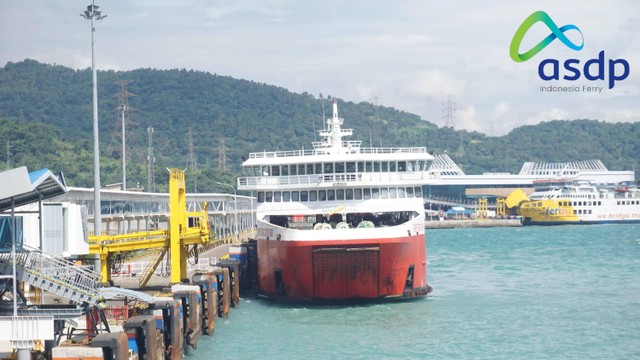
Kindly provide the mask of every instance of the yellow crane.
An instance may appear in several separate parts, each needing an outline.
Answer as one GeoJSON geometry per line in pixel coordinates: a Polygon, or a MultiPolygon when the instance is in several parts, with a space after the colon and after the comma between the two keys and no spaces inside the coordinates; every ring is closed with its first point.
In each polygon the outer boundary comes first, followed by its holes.
{"type": "Polygon", "coordinates": [[[100,254],[101,264],[100,272],[104,283],[111,282],[111,270],[107,260],[110,254],[114,254],[140,250],[159,249],[157,255],[144,272],[140,280],[141,288],[145,285],[168,250],[171,260],[171,284],[180,283],[183,279],[187,279],[187,245],[206,245],[211,242],[211,238],[206,203],[202,203],[202,212],[186,212],[186,191],[184,170],[178,169],[169,169],[169,198],[170,206],[169,229],[139,232],[115,235],[97,235],[89,236],[90,254],[100,254]]]}

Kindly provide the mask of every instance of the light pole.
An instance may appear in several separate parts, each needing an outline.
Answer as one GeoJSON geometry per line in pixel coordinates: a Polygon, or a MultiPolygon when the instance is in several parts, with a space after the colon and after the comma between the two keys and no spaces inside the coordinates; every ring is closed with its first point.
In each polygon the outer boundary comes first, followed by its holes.
{"type": "MultiPolygon", "coordinates": [[[[101,234],[101,210],[100,187],[100,170],[99,147],[98,114],[97,79],[97,70],[95,64],[95,54],[94,50],[95,40],[94,36],[95,32],[95,20],[101,20],[107,17],[107,15],[102,15],[98,5],[97,7],[93,1],[80,16],[91,20],[91,45],[92,67],[93,99],[93,131],[94,151],[93,149],[94,167],[94,232],[96,236],[101,234]]],[[[100,254],[95,254],[95,265],[96,271],[101,271],[100,254]]]]}
{"type": "Polygon", "coordinates": [[[237,206],[237,194],[236,189],[235,187],[231,185],[226,183],[216,182],[217,184],[230,187],[233,191],[234,193],[234,219],[235,225],[234,223],[235,231],[235,236],[236,244],[239,243],[239,227],[238,223],[237,206]]]}

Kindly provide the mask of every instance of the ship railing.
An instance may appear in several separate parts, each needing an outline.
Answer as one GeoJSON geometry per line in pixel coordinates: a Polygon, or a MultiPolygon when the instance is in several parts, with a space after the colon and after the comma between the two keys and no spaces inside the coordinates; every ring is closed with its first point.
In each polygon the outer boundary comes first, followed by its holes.
{"type": "Polygon", "coordinates": [[[357,173],[300,175],[290,176],[273,176],[241,177],[238,178],[238,186],[275,185],[300,185],[329,183],[362,183],[373,182],[377,183],[384,182],[395,182],[418,181],[434,178],[432,173],[425,171],[410,172],[374,173],[357,173]]]}
{"type": "MultiPolygon", "coordinates": [[[[359,149],[358,153],[363,154],[422,154],[427,152],[426,147],[379,147],[360,148],[360,141],[345,141],[342,146],[346,148],[350,147],[359,149]]],[[[318,155],[318,149],[302,149],[300,150],[261,152],[250,153],[249,158],[259,159],[266,158],[297,157],[302,156],[313,156],[318,155]]],[[[325,151],[321,149],[320,152],[325,151]]]]}

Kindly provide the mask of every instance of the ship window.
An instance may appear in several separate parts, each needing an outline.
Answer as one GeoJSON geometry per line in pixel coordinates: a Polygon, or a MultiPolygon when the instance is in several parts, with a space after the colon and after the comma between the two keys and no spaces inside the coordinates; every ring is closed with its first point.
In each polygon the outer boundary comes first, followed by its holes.
{"type": "Polygon", "coordinates": [[[390,161],[389,164],[389,172],[394,172],[398,171],[396,169],[396,162],[394,161],[390,161]]]}
{"type": "Polygon", "coordinates": [[[280,191],[276,191],[275,193],[274,191],[274,202],[281,202],[281,193],[280,191]]]}
{"type": "Polygon", "coordinates": [[[372,162],[368,161],[365,164],[365,172],[371,173],[372,171],[373,173],[373,166],[372,162]]]}
{"type": "Polygon", "coordinates": [[[357,200],[362,200],[362,189],[354,189],[354,198],[357,200]]]}
{"type": "Polygon", "coordinates": [[[588,211],[589,214],[592,214],[592,210],[590,208],[588,211]]]}
{"type": "Polygon", "coordinates": [[[345,200],[353,200],[353,189],[346,189],[345,192],[345,200]]]}
{"type": "Polygon", "coordinates": [[[374,168],[374,172],[380,172],[381,166],[381,162],[379,161],[374,161],[373,164],[374,168]]]}
{"type": "Polygon", "coordinates": [[[365,163],[361,161],[357,163],[357,172],[364,172],[365,170],[365,163]]]}
{"type": "Polygon", "coordinates": [[[398,193],[398,198],[405,198],[406,196],[405,190],[404,187],[401,187],[397,189],[398,193]]]}
{"type": "Polygon", "coordinates": [[[424,197],[422,195],[422,188],[420,187],[416,187],[415,190],[415,197],[420,198],[424,197]]]}
{"type": "Polygon", "coordinates": [[[274,176],[279,176],[280,172],[280,170],[279,166],[272,166],[271,169],[271,175],[274,176]]]}
{"type": "Polygon", "coordinates": [[[412,187],[408,187],[407,189],[406,187],[407,197],[408,198],[413,198],[414,196],[413,192],[413,188],[412,187]]]}
{"type": "Polygon", "coordinates": [[[573,212],[574,216],[575,215],[577,214],[577,210],[574,209],[573,212]]]}
{"type": "Polygon", "coordinates": [[[318,195],[316,190],[311,190],[313,191],[309,191],[309,200],[312,201],[317,201],[318,199],[318,195]]]}
{"type": "Polygon", "coordinates": [[[314,164],[306,164],[306,174],[310,175],[314,174],[314,164]]]}
{"type": "Polygon", "coordinates": [[[292,196],[292,201],[298,202],[300,197],[299,194],[300,194],[299,191],[292,191],[291,198],[292,196]]]}
{"type": "Polygon", "coordinates": [[[258,192],[258,197],[257,199],[258,203],[263,203],[265,200],[265,196],[264,192],[258,192]]]}
{"type": "Polygon", "coordinates": [[[354,162],[347,162],[346,165],[346,172],[349,173],[355,173],[356,171],[356,163],[354,162]]]}
{"type": "Polygon", "coordinates": [[[399,161],[398,164],[398,172],[405,172],[406,170],[406,162],[404,161],[399,161]]]}
{"type": "Polygon", "coordinates": [[[389,192],[388,188],[381,188],[380,191],[382,200],[383,199],[388,199],[389,197],[389,192]]]}
{"type": "Polygon", "coordinates": [[[315,174],[322,174],[322,163],[316,163],[315,166],[315,174]]]}
{"type": "Polygon", "coordinates": [[[268,166],[262,166],[262,176],[270,176],[270,167],[268,166]]]}
{"type": "Polygon", "coordinates": [[[598,206],[602,205],[601,204],[601,201],[598,201],[598,206]]]}
{"type": "Polygon", "coordinates": [[[389,172],[389,163],[385,161],[381,163],[381,171],[384,172],[389,172]]]}
{"type": "Polygon", "coordinates": [[[306,165],[304,164],[298,164],[298,168],[297,171],[299,175],[305,175],[306,173],[306,165]]]}
{"type": "Polygon", "coordinates": [[[290,175],[297,175],[297,165],[290,165],[290,175]]]}
{"type": "Polygon", "coordinates": [[[308,191],[300,191],[300,201],[305,202],[309,201],[308,200],[308,191]]]}
{"type": "Polygon", "coordinates": [[[339,189],[337,190],[336,191],[336,200],[340,200],[338,201],[344,200],[344,189],[339,189]]]}
{"type": "Polygon", "coordinates": [[[620,205],[620,201],[617,201],[617,205],[620,205]]]}
{"type": "Polygon", "coordinates": [[[265,201],[268,202],[272,202],[273,200],[273,192],[269,191],[265,194],[266,196],[265,201]]]}
{"type": "Polygon", "coordinates": [[[286,191],[282,193],[282,196],[283,202],[288,202],[290,201],[291,193],[288,191],[286,191]]]}
{"type": "Polygon", "coordinates": [[[344,162],[336,162],[335,165],[335,173],[344,173],[345,171],[345,166],[344,162]]]}
{"type": "Polygon", "coordinates": [[[371,199],[371,189],[366,188],[364,189],[363,190],[363,198],[366,200],[371,199]]]}
{"type": "Polygon", "coordinates": [[[375,199],[379,199],[380,197],[380,189],[376,188],[373,188],[371,189],[372,193],[372,198],[375,199]]]}
{"type": "Polygon", "coordinates": [[[281,168],[281,175],[284,176],[288,176],[289,174],[289,166],[287,165],[282,165],[281,168]]]}
{"type": "Polygon", "coordinates": [[[335,201],[335,190],[327,190],[327,201],[335,201]]]}
{"type": "Polygon", "coordinates": [[[389,191],[389,197],[392,199],[396,199],[398,197],[397,190],[396,188],[390,188],[389,191]]]}
{"type": "Polygon", "coordinates": [[[324,163],[324,174],[332,174],[334,171],[334,164],[332,163],[324,163]]]}
{"type": "Polygon", "coordinates": [[[318,193],[318,200],[321,201],[326,201],[326,190],[319,190],[318,193]]]}

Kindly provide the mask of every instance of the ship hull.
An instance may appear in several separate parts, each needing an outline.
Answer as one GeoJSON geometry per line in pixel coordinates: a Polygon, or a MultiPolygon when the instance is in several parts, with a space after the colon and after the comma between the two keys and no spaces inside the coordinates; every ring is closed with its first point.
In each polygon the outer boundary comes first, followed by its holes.
{"type": "Polygon", "coordinates": [[[292,241],[258,240],[259,295],[269,298],[298,301],[331,302],[393,299],[405,299],[423,296],[432,291],[426,281],[426,248],[424,233],[411,236],[370,239],[292,241]]]}

